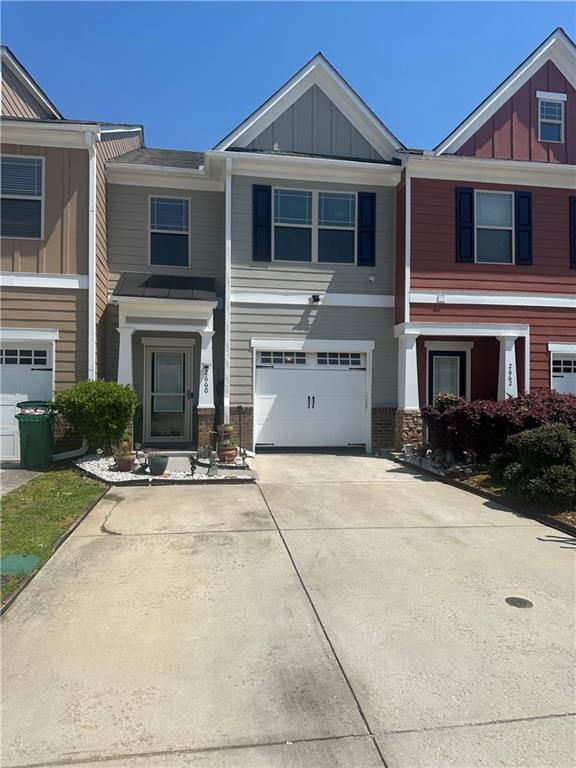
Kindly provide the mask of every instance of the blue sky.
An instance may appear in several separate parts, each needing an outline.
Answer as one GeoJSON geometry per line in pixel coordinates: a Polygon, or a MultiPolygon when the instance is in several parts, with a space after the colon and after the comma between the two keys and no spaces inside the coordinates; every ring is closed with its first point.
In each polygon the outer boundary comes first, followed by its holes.
{"type": "Polygon", "coordinates": [[[576,38],[576,14],[572,3],[538,2],[313,3],[73,2],[3,2],[2,42],[7,44],[68,118],[143,123],[147,146],[186,149],[208,149],[250,113],[317,52],[321,50],[374,111],[407,146],[429,148],[438,143],[558,25],[576,38]]]}

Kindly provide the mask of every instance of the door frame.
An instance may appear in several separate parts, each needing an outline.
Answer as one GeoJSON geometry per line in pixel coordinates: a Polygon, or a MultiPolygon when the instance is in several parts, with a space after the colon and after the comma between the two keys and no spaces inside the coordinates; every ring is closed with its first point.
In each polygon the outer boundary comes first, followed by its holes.
{"type": "Polygon", "coordinates": [[[365,448],[367,453],[372,453],[372,386],[373,352],[375,345],[374,340],[344,340],[272,338],[259,339],[252,337],[250,341],[252,356],[251,364],[252,372],[251,402],[252,406],[252,434],[255,435],[256,360],[258,351],[321,352],[359,352],[366,354],[366,389],[365,448]]]}
{"type": "Polygon", "coordinates": [[[426,357],[426,373],[425,396],[427,405],[432,405],[431,399],[431,395],[433,384],[432,375],[434,371],[430,361],[436,356],[451,356],[460,358],[460,389],[464,391],[464,396],[466,400],[471,400],[471,351],[474,346],[474,342],[440,341],[425,341],[426,357]]]}
{"type": "Polygon", "coordinates": [[[194,398],[193,387],[194,341],[185,339],[153,339],[143,338],[143,361],[144,365],[143,378],[143,441],[145,445],[158,445],[162,443],[180,443],[184,444],[191,443],[193,439],[193,426],[194,398]],[[185,410],[184,414],[185,428],[185,433],[183,437],[150,437],[151,413],[150,407],[151,395],[151,369],[152,353],[182,351],[185,355],[185,390],[192,393],[190,397],[185,397],[185,410]]]}

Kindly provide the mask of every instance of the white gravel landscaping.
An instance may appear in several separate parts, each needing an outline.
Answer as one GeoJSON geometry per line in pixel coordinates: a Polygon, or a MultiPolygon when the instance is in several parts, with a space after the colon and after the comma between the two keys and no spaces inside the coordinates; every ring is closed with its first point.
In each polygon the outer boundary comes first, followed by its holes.
{"type": "Polygon", "coordinates": [[[215,467],[210,470],[208,466],[198,465],[193,476],[188,469],[188,458],[180,456],[169,457],[167,472],[160,476],[153,476],[137,462],[134,472],[123,472],[116,470],[115,458],[96,454],[89,454],[77,459],[74,463],[80,470],[95,478],[112,485],[127,484],[160,484],[206,482],[254,482],[255,476],[249,467],[243,468],[241,466],[215,467]]]}

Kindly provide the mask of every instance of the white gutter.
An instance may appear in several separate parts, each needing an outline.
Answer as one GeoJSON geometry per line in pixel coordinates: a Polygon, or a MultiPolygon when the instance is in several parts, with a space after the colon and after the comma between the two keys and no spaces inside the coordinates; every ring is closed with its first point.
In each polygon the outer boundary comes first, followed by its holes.
{"type": "Polygon", "coordinates": [[[223,395],[224,405],[224,412],[223,417],[225,423],[229,422],[230,414],[230,348],[231,342],[230,338],[231,330],[231,268],[232,246],[231,236],[232,232],[232,217],[231,213],[232,201],[232,157],[226,157],[225,200],[225,275],[224,320],[225,327],[224,334],[224,391],[223,395]]]}
{"type": "Polygon", "coordinates": [[[87,131],[85,137],[89,155],[89,190],[88,213],[88,374],[87,378],[93,381],[96,377],[96,193],[97,171],[96,142],[99,136],[87,131]]]}

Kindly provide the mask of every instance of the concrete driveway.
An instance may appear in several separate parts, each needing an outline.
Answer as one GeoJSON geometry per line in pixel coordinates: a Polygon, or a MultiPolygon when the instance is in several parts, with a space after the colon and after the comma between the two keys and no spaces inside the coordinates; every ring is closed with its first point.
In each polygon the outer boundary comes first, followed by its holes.
{"type": "Polygon", "coordinates": [[[466,768],[501,766],[568,768],[576,763],[574,649],[576,540],[494,506],[469,494],[420,477],[383,459],[355,456],[269,455],[254,461],[260,480],[253,486],[112,489],[3,617],[2,766],[87,766],[94,768],[466,768]],[[504,602],[509,595],[527,598],[534,606],[520,609],[504,602]]]}

